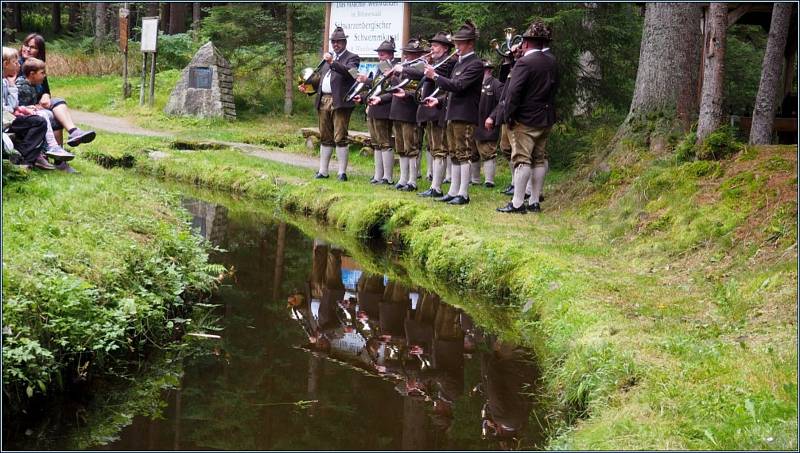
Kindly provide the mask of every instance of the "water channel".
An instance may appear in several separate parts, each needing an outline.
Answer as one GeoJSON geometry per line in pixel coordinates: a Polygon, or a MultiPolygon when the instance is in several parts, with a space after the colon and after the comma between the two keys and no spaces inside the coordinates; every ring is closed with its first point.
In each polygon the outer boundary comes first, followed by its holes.
{"type": "Polygon", "coordinates": [[[308,235],[285,221],[249,216],[218,203],[185,198],[182,205],[192,214],[195,229],[220,249],[212,254],[212,260],[234,270],[211,300],[218,329],[208,330],[192,339],[202,353],[190,354],[173,365],[178,377],[158,395],[154,417],[136,413],[123,429],[77,442],[75,436],[86,436],[89,402],[64,401],[50,408],[36,427],[4,430],[4,448],[19,449],[182,450],[451,450],[535,449],[542,443],[542,432],[532,413],[537,371],[529,353],[475,326],[468,315],[430,291],[367,270],[342,247],[308,235]]]}

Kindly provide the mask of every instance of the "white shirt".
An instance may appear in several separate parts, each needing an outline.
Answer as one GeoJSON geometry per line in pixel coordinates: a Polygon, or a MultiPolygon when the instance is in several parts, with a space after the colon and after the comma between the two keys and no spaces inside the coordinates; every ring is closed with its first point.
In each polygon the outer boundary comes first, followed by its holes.
{"type": "Polygon", "coordinates": [[[464,55],[459,56],[458,62],[464,61],[463,60],[463,59],[469,56],[474,54],[476,52],[472,51],[464,55]]]}
{"type": "Polygon", "coordinates": [[[549,47],[545,47],[547,48],[539,49],[531,49],[525,52],[523,56],[526,56],[534,52],[540,51],[538,52],[544,52],[549,50],[549,47]]]}
{"type": "MultiPolygon", "coordinates": [[[[330,68],[324,77],[321,84],[321,89],[323,94],[332,94],[332,89],[330,80],[332,71],[330,68]]],[[[339,55],[334,53],[334,61],[338,60],[339,55]]]]}

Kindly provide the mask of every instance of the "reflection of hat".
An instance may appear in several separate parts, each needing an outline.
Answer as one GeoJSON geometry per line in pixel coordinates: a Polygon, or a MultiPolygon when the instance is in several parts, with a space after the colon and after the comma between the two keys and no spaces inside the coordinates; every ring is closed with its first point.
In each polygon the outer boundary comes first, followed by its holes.
{"type": "Polygon", "coordinates": [[[340,40],[346,40],[348,37],[342,28],[337,26],[331,35],[330,39],[331,41],[340,40]]]}
{"type": "Polygon", "coordinates": [[[453,36],[452,39],[455,41],[474,40],[478,38],[479,34],[478,30],[476,26],[472,21],[468,19],[465,22],[453,36]]]}
{"type": "Polygon", "coordinates": [[[384,40],[375,50],[376,51],[382,51],[395,52],[396,48],[395,47],[395,42],[394,38],[390,36],[388,40],[384,40]]]}
{"type": "Polygon", "coordinates": [[[435,34],[433,38],[430,39],[430,42],[435,42],[446,45],[451,47],[454,45],[451,38],[451,34],[440,31],[435,34]]]}
{"type": "Polygon", "coordinates": [[[485,59],[483,60],[482,61],[484,70],[485,69],[494,69],[495,67],[495,66],[490,60],[485,59]]]}
{"type": "Polygon", "coordinates": [[[540,39],[548,41],[552,40],[552,29],[541,20],[535,20],[528,28],[522,36],[524,38],[536,39],[540,39]]]}
{"type": "Polygon", "coordinates": [[[424,42],[417,38],[410,38],[405,47],[401,48],[403,52],[410,52],[423,53],[429,51],[426,47],[424,42]]]}

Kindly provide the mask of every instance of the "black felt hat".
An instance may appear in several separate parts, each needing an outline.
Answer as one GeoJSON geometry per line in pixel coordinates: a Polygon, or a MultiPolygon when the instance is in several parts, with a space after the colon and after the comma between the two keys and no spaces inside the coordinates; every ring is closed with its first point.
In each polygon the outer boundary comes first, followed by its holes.
{"type": "Polygon", "coordinates": [[[436,42],[451,47],[454,45],[453,43],[451,34],[440,31],[435,34],[430,40],[430,42],[436,42]]]}
{"type": "Polygon", "coordinates": [[[345,40],[349,37],[347,36],[342,28],[337,26],[331,35],[330,40],[332,41],[341,40],[345,40]]]}
{"type": "Polygon", "coordinates": [[[396,48],[395,46],[395,42],[394,38],[390,36],[389,39],[383,41],[375,50],[376,51],[382,51],[395,52],[396,48]]]}
{"type": "Polygon", "coordinates": [[[468,19],[455,33],[452,38],[454,42],[455,41],[476,40],[479,36],[479,32],[476,26],[472,21],[468,19]]]}
{"type": "Polygon", "coordinates": [[[407,52],[424,53],[429,51],[429,49],[426,45],[426,43],[418,38],[411,37],[408,41],[405,47],[401,48],[403,52],[407,52]]]}

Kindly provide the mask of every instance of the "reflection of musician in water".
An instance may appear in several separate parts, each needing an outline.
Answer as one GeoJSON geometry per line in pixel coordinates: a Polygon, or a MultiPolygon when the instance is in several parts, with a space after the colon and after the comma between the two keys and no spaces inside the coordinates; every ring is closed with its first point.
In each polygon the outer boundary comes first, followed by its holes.
{"type": "Polygon", "coordinates": [[[533,360],[529,353],[510,343],[494,339],[490,344],[490,351],[482,354],[481,366],[482,382],[486,399],[482,416],[483,437],[498,441],[499,447],[505,450],[518,448],[523,432],[527,427],[528,419],[533,406],[530,387],[537,377],[537,371],[533,360]]]}

